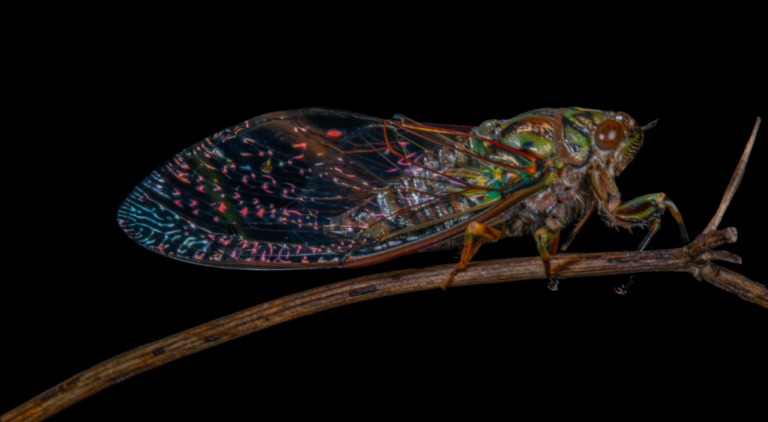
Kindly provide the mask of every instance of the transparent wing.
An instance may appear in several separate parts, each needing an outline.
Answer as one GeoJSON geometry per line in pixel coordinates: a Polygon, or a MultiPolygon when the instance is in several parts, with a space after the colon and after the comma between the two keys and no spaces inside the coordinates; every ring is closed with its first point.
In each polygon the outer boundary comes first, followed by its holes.
{"type": "Polygon", "coordinates": [[[182,151],[151,174],[130,193],[118,211],[118,223],[133,240],[158,253],[197,264],[254,269],[303,268],[370,265],[445,240],[502,203],[509,207],[508,198],[521,191],[535,191],[542,178],[540,160],[514,150],[505,151],[505,160],[485,158],[473,152],[477,142],[493,142],[464,133],[461,127],[436,125],[426,126],[404,119],[385,120],[354,113],[325,109],[303,109],[263,115],[222,131],[182,151]]]}

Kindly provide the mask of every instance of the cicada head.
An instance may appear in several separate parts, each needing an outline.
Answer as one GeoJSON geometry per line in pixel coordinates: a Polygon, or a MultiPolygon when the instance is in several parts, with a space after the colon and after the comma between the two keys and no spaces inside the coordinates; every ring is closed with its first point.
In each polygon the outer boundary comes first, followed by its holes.
{"type": "Polygon", "coordinates": [[[638,126],[634,119],[624,112],[604,112],[596,122],[592,132],[594,144],[601,153],[600,156],[605,157],[606,161],[613,164],[614,175],[621,173],[634,158],[639,150],[643,143],[645,129],[649,129],[653,125],[647,125],[643,127],[638,126]]]}

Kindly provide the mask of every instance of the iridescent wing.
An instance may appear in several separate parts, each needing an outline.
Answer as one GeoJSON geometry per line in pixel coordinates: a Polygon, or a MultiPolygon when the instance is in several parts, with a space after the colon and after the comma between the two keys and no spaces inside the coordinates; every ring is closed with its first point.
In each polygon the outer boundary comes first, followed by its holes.
{"type": "Polygon", "coordinates": [[[131,192],[119,208],[118,223],[131,238],[143,246],[170,257],[197,264],[250,269],[285,269],[367,265],[442,242],[460,234],[471,220],[486,221],[541,187],[545,172],[541,160],[468,133],[468,128],[443,125],[424,126],[398,115],[399,120],[385,120],[354,113],[325,109],[303,109],[263,115],[222,131],[182,151],[150,175],[131,192]],[[474,153],[479,142],[502,151],[491,159],[474,153]]]}

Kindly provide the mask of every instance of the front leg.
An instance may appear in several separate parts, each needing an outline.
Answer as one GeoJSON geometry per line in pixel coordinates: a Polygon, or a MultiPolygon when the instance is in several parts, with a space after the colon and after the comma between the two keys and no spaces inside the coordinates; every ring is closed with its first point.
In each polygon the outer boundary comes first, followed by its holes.
{"type": "MultiPolygon", "coordinates": [[[[636,250],[641,251],[645,249],[659,229],[663,213],[668,209],[677,222],[680,230],[681,241],[685,244],[689,244],[690,240],[681,215],[676,205],[663,193],[651,194],[639,197],[629,201],[621,202],[619,193],[613,179],[603,167],[595,167],[588,172],[599,204],[600,214],[618,226],[629,228],[638,226],[649,227],[649,231],[636,250]]],[[[632,281],[630,277],[630,283],[615,290],[620,294],[626,294],[628,288],[632,281]]]]}
{"type": "MultiPolygon", "coordinates": [[[[685,245],[690,243],[689,237],[680,213],[675,204],[663,193],[657,193],[644,196],[624,203],[617,209],[616,218],[626,224],[641,224],[646,225],[650,220],[650,226],[648,232],[636,250],[640,251],[644,251],[660,228],[661,222],[661,216],[666,209],[668,209],[677,222],[680,230],[681,239],[685,245]]],[[[626,295],[629,289],[632,285],[634,276],[630,276],[629,282],[619,287],[614,288],[617,294],[626,295]]]]}
{"type": "Polygon", "coordinates": [[[649,243],[660,227],[660,219],[665,210],[669,210],[671,214],[678,224],[680,231],[681,240],[687,245],[690,241],[681,215],[676,205],[663,193],[655,193],[636,198],[630,201],[624,202],[616,209],[613,220],[619,224],[632,226],[637,225],[650,226],[650,230],[637,249],[639,251],[645,250],[649,243]]]}
{"type": "Polygon", "coordinates": [[[658,223],[654,221],[659,221],[664,211],[668,209],[679,225],[681,238],[685,244],[690,243],[689,237],[685,228],[681,214],[675,204],[663,193],[651,194],[639,197],[629,201],[621,202],[617,186],[604,168],[595,168],[589,171],[590,180],[598,201],[601,205],[598,209],[603,217],[611,220],[615,225],[631,228],[636,226],[651,227],[651,231],[639,246],[639,250],[644,250],[658,229],[658,223]]]}

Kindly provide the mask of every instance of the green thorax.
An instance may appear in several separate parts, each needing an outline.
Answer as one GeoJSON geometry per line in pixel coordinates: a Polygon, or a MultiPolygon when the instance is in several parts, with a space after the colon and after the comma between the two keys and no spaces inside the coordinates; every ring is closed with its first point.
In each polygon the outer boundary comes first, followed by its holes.
{"type": "MultiPolygon", "coordinates": [[[[508,120],[489,120],[472,130],[474,134],[492,139],[506,146],[543,159],[554,158],[553,138],[554,136],[553,119],[556,108],[542,108],[525,113],[508,120]]],[[[586,160],[590,153],[591,145],[590,134],[594,129],[596,125],[603,117],[603,111],[579,108],[565,108],[563,114],[563,133],[565,143],[569,150],[586,160]]],[[[474,140],[473,147],[475,151],[485,155],[503,154],[503,151],[479,140],[474,140]]]]}

